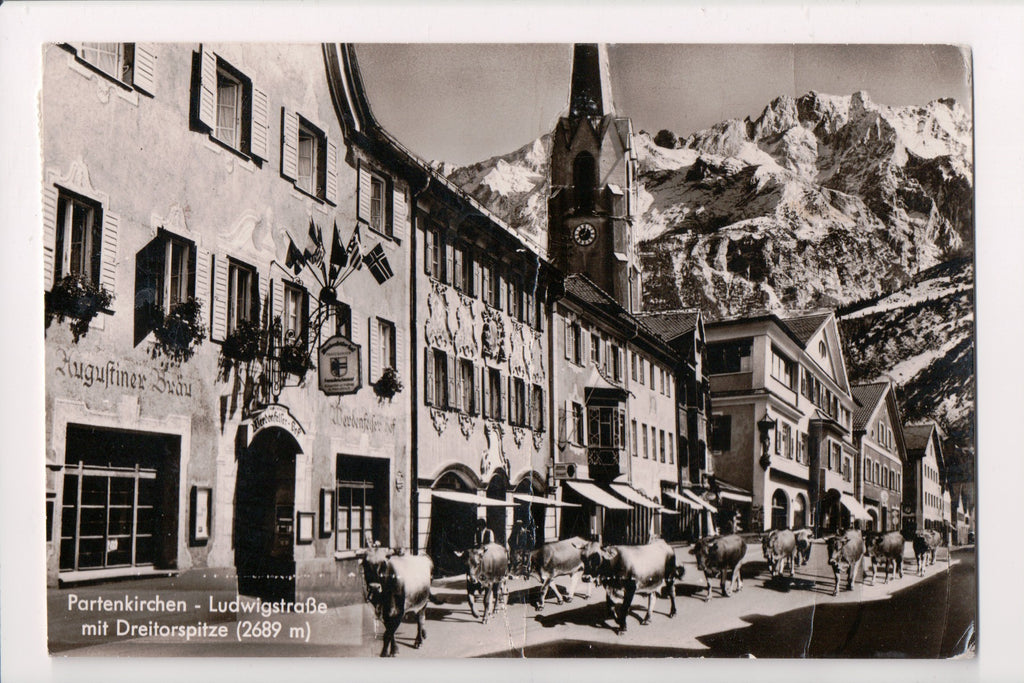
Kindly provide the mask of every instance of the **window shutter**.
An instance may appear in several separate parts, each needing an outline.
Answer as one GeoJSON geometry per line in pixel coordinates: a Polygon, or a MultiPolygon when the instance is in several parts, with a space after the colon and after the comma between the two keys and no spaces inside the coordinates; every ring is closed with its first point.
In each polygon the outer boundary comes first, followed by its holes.
{"type": "Polygon", "coordinates": [[[426,226],[426,221],[421,218],[420,223],[425,227],[424,231],[424,272],[428,275],[432,275],[432,264],[433,242],[435,235],[433,230],[428,226],[426,226]]]}
{"type": "Polygon", "coordinates": [[[561,427],[561,432],[559,435],[559,440],[565,442],[573,442],[575,435],[573,430],[571,404],[569,400],[565,400],[561,410],[562,414],[559,419],[559,423],[561,427]]]}
{"type": "Polygon", "coordinates": [[[490,280],[492,273],[491,268],[482,264],[479,265],[481,299],[486,303],[491,303],[490,294],[490,280]]]}
{"type": "Polygon", "coordinates": [[[271,297],[272,301],[270,321],[272,323],[275,317],[280,317],[283,324],[284,312],[284,282],[280,277],[271,281],[271,289],[272,293],[271,297]]]}
{"type": "Polygon", "coordinates": [[[48,185],[43,189],[43,208],[42,212],[43,226],[43,253],[44,275],[44,291],[50,291],[54,285],[55,246],[57,230],[56,222],[58,197],[58,193],[55,187],[48,185]]]}
{"type": "Polygon", "coordinates": [[[326,163],[326,200],[334,204],[338,204],[338,167],[337,163],[338,151],[337,145],[330,139],[327,140],[326,163]]]}
{"type": "Polygon", "coordinates": [[[495,278],[497,286],[497,296],[493,306],[499,310],[504,310],[504,302],[506,297],[505,286],[505,276],[496,267],[492,277],[495,278]]]}
{"type": "Polygon", "coordinates": [[[510,394],[508,384],[511,378],[507,378],[507,381],[499,376],[499,413],[498,418],[504,420],[510,417],[507,401],[510,394]]]}
{"type": "Polygon", "coordinates": [[[379,322],[375,317],[371,316],[368,320],[369,333],[368,336],[370,365],[369,366],[369,382],[376,382],[379,377],[381,364],[380,351],[380,338],[379,322]]]}
{"type": "Polygon", "coordinates": [[[571,324],[569,320],[565,318],[564,323],[564,355],[567,360],[571,359],[571,324]]]}
{"type": "Polygon", "coordinates": [[[211,310],[211,341],[222,341],[226,338],[227,327],[229,263],[226,257],[221,255],[216,255],[213,259],[213,280],[211,310]]]}
{"type": "Polygon", "coordinates": [[[281,176],[291,180],[297,179],[298,171],[298,144],[299,128],[298,115],[293,112],[289,112],[282,106],[282,136],[281,159],[281,176]]]}
{"type": "Polygon", "coordinates": [[[452,408],[456,407],[456,370],[455,357],[451,354],[446,354],[447,370],[447,407],[452,408]]]}
{"type": "Polygon", "coordinates": [[[395,331],[395,347],[394,351],[395,359],[395,368],[396,372],[400,372],[404,367],[404,355],[405,351],[404,344],[404,331],[400,321],[396,321],[394,329],[395,331]]]}
{"type": "Polygon", "coordinates": [[[456,407],[461,412],[468,412],[467,407],[464,401],[464,380],[462,372],[461,362],[456,361],[455,365],[456,369],[456,407]]]}
{"type": "Polygon", "coordinates": [[[492,417],[490,407],[490,398],[489,371],[486,365],[481,365],[481,386],[480,390],[481,394],[481,410],[483,417],[487,418],[492,417]]]}
{"type": "MultiPolygon", "coordinates": [[[[361,318],[353,312],[350,312],[350,340],[356,344],[360,344],[361,334],[361,327],[360,329],[361,318]]],[[[365,358],[365,353],[360,356],[365,358]]]]}
{"type": "Polygon", "coordinates": [[[253,86],[252,93],[251,138],[250,150],[252,155],[264,160],[269,159],[269,118],[270,114],[268,97],[265,91],[253,86]]]}
{"type": "Polygon", "coordinates": [[[371,177],[368,171],[360,161],[358,173],[358,189],[357,212],[358,220],[362,221],[368,225],[370,222],[371,184],[371,177]]]}
{"type": "Polygon", "coordinates": [[[537,303],[536,314],[537,312],[536,325],[538,331],[543,331],[545,327],[545,316],[546,312],[543,301],[543,295],[537,298],[537,303]]]}
{"type": "MultiPolygon", "coordinates": [[[[257,272],[257,300],[254,309],[254,320],[258,323],[270,323],[269,316],[271,308],[271,303],[268,298],[269,296],[269,278],[261,277],[257,272]]],[[[226,286],[225,288],[225,302],[226,300],[226,286]]]]}
{"type": "Polygon", "coordinates": [[[433,361],[431,347],[424,347],[424,379],[425,385],[424,389],[425,405],[434,405],[435,401],[434,392],[433,361]]]}
{"type": "Polygon", "coordinates": [[[441,243],[444,252],[443,259],[445,271],[442,278],[445,283],[450,284],[454,283],[454,245],[450,235],[446,235],[441,243]]]}
{"type": "Polygon", "coordinates": [[[197,251],[195,243],[189,243],[188,249],[187,272],[187,298],[196,298],[196,271],[197,251]]]}
{"type": "Polygon", "coordinates": [[[525,414],[522,418],[522,421],[528,426],[535,428],[536,426],[533,420],[532,405],[533,400],[532,391],[532,387],[529,383],[524,383],[524,404],[525,414]]]}
{"type": "Polygon", "coordinates": [[[119,221],[119,216],[110,212],[104,212],[103,225],[101,241],[101,265],[99,279],[100,285],[111,293],[115,292],[116,267],[119,221]]]}
{"type": "Polygon", "coordinates": [[[481,268],[479,262],[474,258],[473,253],[467,251],[464,257],[471,260],[472,266],[472,281],[470,294],[474,297],[480,297],[481,279],[481,268]]]}
{"type": "Polygon", "coordinates": [[[480,414],[483,410],[483,387],[486,369],[485,366],[478,365],[474,367],[474,379],[479,378],[479,381],[475,381],[474,392],[474,407],[473,414],[480,414]]]}
{"type": "Polygon", "coordinates": [[[216,127],[216,102],[217,68],[216,56],[208,49],[200,47],[200,63],[199,102],[198,112],[199,122],[211,130],[216,127]]]}
{"type": "Polygon", "coordinates": [[[392,196],[392,201],[393,207],[392,212],[393,220],[392,235],[395,240],[400,241],[404,239],[404,235],[408,218],[408,207],[405,190],[393,189],[392,196]]]}
{"type": "MultiPolygon", "coordinates": [[[[197,246],[195,250],[195,298],[200,303],[202,314],[210,313],[210,297],[211,293],[210,272],[211,255],[210,251],[197,246]]],[[[212,328],[207,328],[208,333],[212,328]]]]}
{"type": "Polygon", "coordinates": [[[310,310],[311,298],[307,290],[303,290],[302,295],[302,321],[301,325],[302,335],[301,334],[303,347],[308,351],[310,343],[314,336],[310,328],[310,323],[311,319],[310,310]]]}
{"type": "Polygon", "coordinates": [[[145,92],[151,95],[155,95],[155,63],[156,57],[149,47],[143,44],[136,43],[134,47],[133,80],[133,84],[136,88],[145,92]]]}

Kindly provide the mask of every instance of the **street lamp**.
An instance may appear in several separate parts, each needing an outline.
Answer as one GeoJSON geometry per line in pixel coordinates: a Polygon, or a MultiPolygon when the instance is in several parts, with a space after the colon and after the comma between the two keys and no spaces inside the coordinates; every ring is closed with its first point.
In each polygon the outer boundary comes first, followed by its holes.
{"type": "Polygon", "coordinates": [[[759,462],[763,470],[767,470],[771,462],[769,451],[770,438],[770,434],[776,427],[777,421],[769,417],[767,407],[764,416],[756,423],[759,430],[762,451],[759,462]]]}

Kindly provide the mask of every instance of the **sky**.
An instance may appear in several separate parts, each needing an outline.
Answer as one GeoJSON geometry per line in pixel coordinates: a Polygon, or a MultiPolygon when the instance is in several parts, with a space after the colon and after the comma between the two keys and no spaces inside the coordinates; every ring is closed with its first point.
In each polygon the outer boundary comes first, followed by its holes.
{"type": "MultiPolygon", "coordinates": [[[[921,105],[938,98],[952,98],[971,110],[971,52],[952,45],[895,45],[609,44],[612,91],[617,112],[632,118],[634,129],[654,133],[665,128],[682,137],[729,118],[756,117],[771,100],[780,95],[800,96],[812,90],[830,95],[846,95],[865,89],[874,102],[891,105],[921,105]]],[[[413,44],[358,44],[357,54],[371,105],[380,123],[422,158],[465,165],[510,152],[552,130],[559,115],[567,108],[572,53],[570,44],[413,44]]]]}

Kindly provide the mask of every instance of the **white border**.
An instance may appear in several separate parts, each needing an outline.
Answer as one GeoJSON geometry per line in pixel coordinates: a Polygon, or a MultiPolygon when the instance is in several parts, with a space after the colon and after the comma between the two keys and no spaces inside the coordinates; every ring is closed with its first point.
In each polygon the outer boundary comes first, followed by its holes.
{"type": "Polygon", "coordinates": [[[0,8],[0,79],[3,162],[0,166],[0,204],[4,210],[3,287],[3,362],[2,433],[8,436],[0,462],[3,545],[0,560],[3,680],[147,681],[220,680],[294,680],[296,672],[333,679],[443,677],[447,680],[539,680],[567,675],[586,681],[644,677],[667,679],[698,677],[702,682],[756,676],[758,680],[1019,680],[1024,611],[1021,598],[1022,547],[1013,516],[1024,478],[1021,449],[1014,429],[1021,421],[1024,270],[1022,263],[1024,152],[1021,142],[1024,7],[944,4],[930,7],[840,4],[827,6],[729,5],[722,7],[564,3],[472,7],[462,3],[426,6],[289,3],[7,3],[0,8]],[[976,184],[979,399],[979,433],[980,611],[979,659],[974,662],[772,662],[665,660],[524,662],[315,660],[174,659],[170,661],[50,658],[46,655],[43,526],[43,484],[42,291],[24,284],[39,282],[40,165],[37,120],[42,43],[72,37],[126,40],[193,40],[406,42],[425,41],[567,42],[576,39],[616,42],[955,43],[972,47],[975,67],[976,184]]]}

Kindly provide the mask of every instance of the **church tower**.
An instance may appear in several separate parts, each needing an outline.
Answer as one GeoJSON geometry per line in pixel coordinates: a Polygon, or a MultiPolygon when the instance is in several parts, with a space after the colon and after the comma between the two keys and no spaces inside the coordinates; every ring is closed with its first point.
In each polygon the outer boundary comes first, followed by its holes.
{"type": "Polygon", "coordinates": [[[553,132],[550,170],[549,225],[549,252],[556,266],[566,274],[583,273],[630,312],[640,309],[640,277],[632,231],[637,201],[637,161],[630,118],[616,116],[611,93],[607,48],[603,45],[577,44],[574,49],[568,113],[560,118],[553,132]]]}

